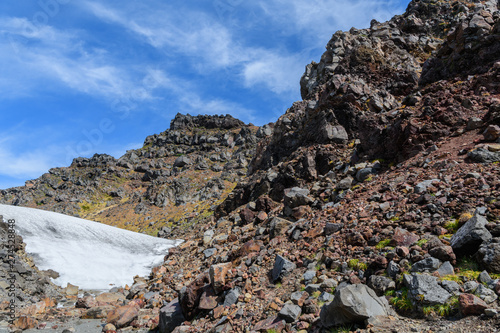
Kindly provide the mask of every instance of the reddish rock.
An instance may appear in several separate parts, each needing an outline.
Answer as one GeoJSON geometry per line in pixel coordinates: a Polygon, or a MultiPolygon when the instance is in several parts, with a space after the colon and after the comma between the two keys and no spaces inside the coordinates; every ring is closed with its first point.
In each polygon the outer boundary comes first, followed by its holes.
{"type": "Polygon", "coordinates": [[[36,328],[38,325],[38,321],[35,319],[31,317],[26,316],[22,316],[15,320],[14,322],[14,326],[19,329],[24,330],[36,328]]]}
{"type": "Polygon", "coordinates": [[[387,259],[383,256],[377,256],[370,264],[369,268],[375,271],[387,268],[388,264],[388,263],[387,259]]]}
{"type": "Polygon", "coordinates": [[[416,235],[404,229],[400,228],[396,228],[396,229],[390,243],[391,246],[405,246],[407,247],[411,245],[419,240],[419,236],[416,235]]]}
{"type": "Polygon", "coordinates": [[[195,317],[198,312],[197,308],[200,300],[201,295],[203,294],[205,285],[210,282],[208,273],[202,273],[190,284],[182,289],[179,294],[179,302],[184,316],[187,320],[191,320],[195,317]]]}
{"type": "Polygon", "coordinates": [[[254,222],[256,216],[256,212],[250,210],[247,206],[240,211],[240,216],[243,224],[249,224],[254,222]]]}
{"type": "Polygon", "coordinates": [[[464,316],[473,315],[478,315],[483,314],[484,310],[488,308],[488,305],[484,301],[477,297],[471,294],[464,294],[459,295],[459,308],[461,312],[464,316]]]}
{"type": "Polygon", "coordinates": [[[118,328],[124,327],[131,323],[133,320],[137,318],[139,311],[138,307],[134,304],[129,304],[124,306],[119,307],[109,312],[106,319],[108,323],[110,323],[114,325],[118,328]]]}
{"type": "Polygon", "coordinates": [[[252,252],[259,252],[261,247],[263,243],[260,241],[250,240],[237,250],[232,253],[230,257],[233,260],[238,257],[245,256],[252,252]]]}
{"type": "Polygon", "coordinates": [[[486,141],[493,141],[497,140],[500,136],[500,127],[496,125],[489,125],[483,133],[484,139],[486,141]]]}
{"type": "Polygon", "coordinates": [[[451,246],[447,246],[445,245],[443,246],[435,247],[429,250],[429,254],[433,257],[434,257],[444,262],[448,261],[453,265],[457,264],[456,263],[456,256],[451,246]]]}
{"type": "Polygon", "coordinates": [[[262,211],[260,211],[257,216],[256,218],[259,223],[261,223],[265,221],[268,217],[268,214],[266,212],[262,211]]]}
{"type": "Polygon", "coordinates": [[[267,332],[271,330],[275,330],[278,333],[282,332],[285,328],[285,324],[284,320],[279,319],[276,315],[272,317],[268,318],[259,322],[255,325],[253,329],[254,331],[263,332],[267,332]]]}
{"type": "Polygon", "coordinates": [[[211,284],[216,295],[222,291],[225,284],[226,283],[225,278],[227,274],[227,272],[231,269],[232,265],[230,262],[228,263],[223,263],[215,265],[212,265],[209,270],[209,275],[211,284]]]}
{"type": "Polygon", "coordinates": [[[312,208],[309,206],[300,206],[292,209],[292,214],[291,216],[296,220],[298,220],[307,216],[307,215],[312,213],[312,208]]]}
{"type": "Polygon", "coordinates": [[[409,255],[410,251],[407,247],[403,246],[397,246],[395,250],[397,255],[402,258],[406,258],[409,255]]]}
{"type": "Polygon", "coordinates": [[[217,296],[212,287],[213,286],[207,285],[209,286],[205,286],[204,291],[201,296],[200,299],[198,308],[204,310],[211,310],[217,307],[218,303],[217,300],[217,296]]]}

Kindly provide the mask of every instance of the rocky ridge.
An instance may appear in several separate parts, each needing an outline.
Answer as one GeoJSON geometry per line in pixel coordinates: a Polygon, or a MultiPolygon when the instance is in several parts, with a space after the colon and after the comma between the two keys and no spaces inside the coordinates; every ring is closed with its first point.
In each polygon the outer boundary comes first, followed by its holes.
{"type": "MultiPolygon", "coordinates": [[[[152,329],[164,332],[329,332],[336,329],[363,332],[492,332],[499,329],[500,259],[500,180],[498,176],[500,126],[500,61],[497,50],[500,44],[500,18],[497,1],[456,1],[412,0],[406,12],[385,23],[373,22],[369,29],[335,33],[320,62],[308,65],[301,81],[303,101],[295,103],[274,125],[259,129],[260,137],[248,174],[215,210],[215,216],[197,220],[187,232],[178,231],[186,242],[167,253],[164,264],[155,268],[147,279],[137,278],[134,285],[112,291],[107,302],[90,295],[78,299],[78,308],[62,310],[61,315],[103,319],[103,332],[152,329]]],[[[185,140],[180,138],[195,124],[179,116],[169,132],[147,138],[145,147],[177,144],[189,146],[196,134],[185,140]]]]}

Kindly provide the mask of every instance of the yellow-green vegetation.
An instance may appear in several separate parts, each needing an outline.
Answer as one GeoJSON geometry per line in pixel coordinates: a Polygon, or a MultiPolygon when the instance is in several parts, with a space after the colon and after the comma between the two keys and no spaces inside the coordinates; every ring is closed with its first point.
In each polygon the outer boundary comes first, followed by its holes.
{"type": "Polygon", "coordinates": [[[458,220],[459,224],[459,225],[463,225],[465,223],[471,218],[473,217],[472,213],[468,212],[466,212],[461,214],[458,220]]]}
{"type": "Polygon", "coordinates": [[[268,329],[267,328],[266,333],[278,333],[276,329],[268,329]]]}
{"type": "Polygon", "coordinates": [[[429,316],[433,314],[435,314],[441,317],[447,317],[457,312],[458,310],[458,297],[454,296],[446,303],[444,304],[439,304],[432,306],[423,306],[422,311],[425,316],[429,316]]]}
{"type": "Polygon", "coordinates": [[[317,291],[313,292],[311,296],[314,298],[318,298],[321,294],[321,293],[320,291],[317,291]]]}
{"type": "Polygon", "coordinates": [[[455,220],[451,220],[445,223],[444,228],[451,234],[455,234],[459,227],[459,222],[456,218],[455,220]]]}
{"type": "Polygon", "coordinates": [[[330,331],[330,333],[349,333],[351,331],[352,327],[353,326],[339,326],[341,327],[332,328],[330,331]]]}
{"type": "Polygon", "coordinates": [[[349,267],[356,270],[366,270],[367,268],[367,264],[363,262],[359,262],[361,261],[358,259],[350,259],[348,262],[348,267],[349,267]]]}
{"type": "Polygon", "coordinates": [[[409,311],[413,309],[413,305],[411,301],[408,296],[408,289],[406,288],[402,288],[400,292],[396,292],[394,297],[390,299],[390,302],[396,309],[400,311],[405,312],[409,311]]]}
{"type": "Polygon", "coordinates": [[[416,242],[416,246],[417,244],[420,248],[421,247],[426,244],[429,240],[424,238],[421,239],[416,242]]]}
{"type": "Polygon", "coordinates": [[[390,239],[384,239],[386,240],[381,240],[376,246],[376,248],[380,250],[381,249],[385,248],[386,247],[390,244],[390,239]]]}

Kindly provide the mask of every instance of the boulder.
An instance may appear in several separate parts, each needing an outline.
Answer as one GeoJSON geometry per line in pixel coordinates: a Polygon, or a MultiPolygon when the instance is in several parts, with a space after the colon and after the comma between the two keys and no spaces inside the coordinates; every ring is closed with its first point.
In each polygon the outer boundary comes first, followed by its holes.
{"type": "Polygon", "coordinates": [[[312,204],[313,199],[309,197],[310,190],[298,187],[292,187],[294,188],[284,189],[284,211],[285,215],[290,216],[292,213],[292,209],[300,206],[312,204]]]}
{"type": "Polygon", "coordinates": [[[451,246],[443,245],[441,246],[434,247],[429,250],[429,254],[433,257],[438,259],[444,262],[448,261],[453,264],[457,263],[456,262],[456,256],[451,246]]]}
{"type": "Polygon", "coordinates": [[[112,324],[118,328],[124,327],[131,323],[135,319],[136,319],[139,313],[139,308],[134,304],[131,304],[119,307],[109,312],[107,316],[107,322],[112,324]]]}
{"type": "Polygon", "coordinates": [[[274,282],[280,279],[288,274],[296,268],[296,265],[292,262],[286,259],[280,255],[277,255],[276,257],[274,266],[272,272],[272,276],[273,282],[274,282]]]}
{"type": "Polygon", "coordinates": [[[181,168],[192,163],[190,159],[188,157],[184,156],[181,156],[177,158],[174,163],[174,167],[179,167],[181,168]]]}
{"type": "Polygon", "coordinates": [[[411,268],[411,272],[420,272],[418,273],[426,272],[431,273],[435,271],[440,267],[441,263],[438,259],[431,257],[424,259],[415,263],[411,268]]]}
{"type": "Polygon", "coordinates": [[[204,291],[204,286],[209,283],[209,274],[206,272],[201,274],[192,282],[188,286],[184,286],[179,293],[179,302],[184,316],[188,321],[194,318],[198,312],[197,308],[201,296],[204,291]]]}
{"type": "Polygon", "coordinates": [[[319,129],[324,139],[331,142],[336,143],[340,143],[340,144],[344,143],[348,141],[348,134],[344,127],[339,125],[338,126],[334,126],[328,123],[324,123],[323,127],[319,129]]]}
{"type": "Polygon", "coordinates": [[[500,152],[496,151],[497,152],[493,152],[485,148],[479,148],[475,150],[468,153],[467,156],[473,161],[479,163],[490,163],[499,162],[500,160],[500,152]]]}
{"type": "Polygon", "coordinates": [[[279,317],[283,319],[288,323],[296,322],[299,317],[300,316],[302,311],[300,306],[292,304],[285,304],[279,313],[279,317]]]}
{"type": "Polygon", "coordinates": [[[396,228],[393,236],[390,243],[391,246],[401,246],[408,247],[419,240],[419,236],[408,231],[404,229],[397,227],[399,228],[396,228]]]}
{"type": "Polygon", "coordinates": [[[477,297],[471,294],[464,293],[459,296],[459,308],[463,316],[475,315],[479,315],[483,313],[486,308],[487,310],[488,306],[484,301],[477,297]]]}
{"type": "Polygon", "coordinates": [[[413,301],[428,305],[445,304],[449,299],[452,295],[445,289],[439,285],[437,277],[425,274],[415,274],[410,275],[406,274],[404,276],[404,281],[405,285],[408,289],[408,294],[413,301]]]}
{"type": "Polygon", "coordinates": [[[396,286],[395,282],[391,279],[383,276],[373,275],[368,279],[368,286],[374,290],[378,296],[383,296],[386,291],[390,290],[394,290],[396,286]]]}
{"type": "Polygon", "coordinates": [[[228,272],[232,265],[230,262],[228,263],[223,263],[215,265],[212,265],[209,270],[209,273],[210,281],[212,285],[213,289],[216,294],[220,293],[226,282],[225,283],[225,278],[228,272]]]}
{"type": "Polygon", "coordinates": [[[375,316],[386,316],[392,314],[387,300],[383,297],[378,297],[374,290],[363,284],[356,284],[337,289],[332,302],[322,307],[320,314],[320,319],[323,326],[328,327],[354,323],[362,323],[368,319],[375,316]]]}
{"type": "Polygon", "coordinates": [[[238,302],[239,297],[241,294],[238,288],[235,288],[229,291],[228,291],[225,297],[224,303],[223,305],[228,307],[238,302]]]}
{"type": "Polygon", "coordinates": [[[485,130],[483,133],[484,139],[486,141],[493,141],[497,140],[500,136],[500,127],[496,125],[489,125],[485,130]]]}
{"type": "Polygon", "coordinates": [[[274,217],[271,221],[269,225],[270,232],[270,236],[273,238],[277,236],[285,233],[292,224],[293,223],[285,219],[277,217],[274,217]]]}
{"type": "Polygon", "coordinates": [[[494,238],[489,241],[482,244],[476,254],[476,257],[480,264],[489,272],[496,273],[500,273],[500,238],[494,238]]]}
{"type": "Polygon", "coordinates": [[[170,333],[178,326],[182,324],[185,320],[184,316],[183,316],[181,307],[178,300],[174,300],[161,308],[159,318],[159,333],[170,333]]]}
{"type": "Polygon", "coordinates": [[[458,255],[471,255],[477,252],[481,244],[486,241],[491,239],[492,237],[491,233],[485,228],[488,223],[485,217],[478,214],[476,214],[463,225],[452,237],[450,242],[454,252],[458,255]]]}

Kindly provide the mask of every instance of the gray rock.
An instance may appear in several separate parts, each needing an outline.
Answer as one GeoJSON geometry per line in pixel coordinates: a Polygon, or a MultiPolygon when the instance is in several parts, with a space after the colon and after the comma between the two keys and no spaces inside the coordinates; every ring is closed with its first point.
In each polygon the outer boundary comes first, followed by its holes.
{"type": "Polygon", "coordinates": [[[484,272],[481,272],[478,278],[478,281],[485,284],[489,284],[493,281],[491,277],[490,276],[487,271],[482,271],[484,272]]]}
{"type": "Polygon", "coordinates": [[[292,224],[293,223],[285,219],[278,217],[274,217],[269,224],[269,231],[271,238],[273,238],[277,236],[286,232],[292,224]]]}
{"type": "Polygon", "coordinates": [[[360,182],[366,180],[371,174],[375,173],[373,169],[374,168],[363,168],[356,173],[356,180],[360,182]]]}
{"type": "Polygon", "coordinates": [[[483,242],[491,239],[492,237],[491,233],[485,227],[488,222],[483,216],[479,215],[475,215],[464,224],[452,237],[450,242],[454,252],[458,255],[471,255],[477,252],[480,246],[483,242]]]}
{"type": "Polygon", "coordinates": [[[181,167],[181,168],[192,163],[190,159],[188,157],[184,156],[181,156],[177,158],[174,163],[174,167],[181,167]]]}
{"type": "Polygon", "coordinates": [[[320,285],[321,288],[324,289],[329,289],[336,288],[338,286],[338,282],[336,280],[332,279],[325,279],[320,285]]]}
{"type": "Polygon", "coordinates": [[[337,184],[337,189],[344,190],[350,189],[352,187],[353,179],[352,177],[347,177],[343,179],[337,184]]]}
{"type": "Polygon", "coordinates": [[[492,318],[490,317],[495,317],[498,313],[498,311],[497,310],[492,308],[487,308],[489,309],[485,309],[484,313],[486,316],[492,318]]]}
{"type": "Polygon", "coordinates": [[[483,124],[483,123],[482,119],[475,117],[473,117],[469,119],[467,123],[466,129],[470,131],[470,130],[474,130],[480,128],[483,124]]]}
{"type": "Polygon", "coordinates": [[[164,306],[160,309],[159,320],[159,333],[170,333],[178,326],[182,324],[186,320],[182,313],[181,307],[177,299],[164,306]]]}
{"type": "Polygon", "coordinates": [[[473,294],[475,292],[479,285],[480,284],[475,281],[466,281],[468,282],[464,283],[463,288],[465,293],[469,293],[473,294]]]}
{"type": "Polygon", "coordinates": [[[448,299],[452,296],[447,290],[441,287],[438,283],[438,278],[430,275],[424,274],[417,274],[407,275],[407,273],[404,277],[404,282],[409,291],[408,294],[415,302],[418,302],[431,305],[441,304],[445,304],[448,299]]]}
{"type": "Polygon", "coordinates": [[[482,244],[476,254],[476,257],[480,264],[490,272],[496,273],[500,273],[500,238],[494,238],[489,241],[482,244]]]}
{"type": "Polygon", "coordinates": [[[320,296],[319,295],[318,300],[325,303],[330,302],[334,299],[334,295],[330,293],[326,292],[322,292],[320,296]]]}
{"type": "Polygon", "coordinates": [[[208,258],[214,255],[216,252],[217,251],[216,248],[210,248],[203,251],[203,252],[206,258],[208,258]]]}
{"type": "Polygon", "coordinates": [[[374,290],[377,294],[379,296],[383,296],[386,291],[391,290],[395,290],[396,286],[395,282],[389,278],[383,276],[373,275],[369,278],[368,282],[368,286],[374,290]]]}
{"type": "Polygon", "coordinates": [[[326,223],[326,225],[324,229],[325,236],[328,236],[333,234],[342,229],[344,225],[341,223],[326,223]]]}
{"type": "Polygon", "coordinates": [[[394,278],[399,274],[400,270],[401,270],[399,264],[393,261],[390,261],[386,270],[389,277],[394,278]]]}
{"type": "Polygon", "coordinates": [[[239,290],[240,289],[234,288],[227,292],[226,296],[225,297],[223,305],[228,307],[238,302],[238,299],[241,294],[239,290]]]}
{"type": "Polygon", "coordinates": [[[321,288],[319,284],[309,284],[305,287],[305,291],[309,293],[310,295],[314,293],[315,292],[320,291],[320,287],[321,288]]]}
{"type": "Polygon", "coordinates": [[[268,124],[266,124],[259,128],[256,134],[256,135],[258,138],[262,138],[266,137],[271,136],[273,132],[273,128],[268,124]]]}
{"type": "Polygon", "coordinates": [[[437,271],[441,277],[442,276],[453,275],[454,273],[454,269],[450,262],[447,261],[441,265],[437,271]]]}
{"type": "Polygon", "coordinates": [[[304,294],[307,294],[306,298],[307,297],[310,295],[304,291],[296,291],[298,292],[293,292],[290,297],[290,300],[295,304],[297,304],[299,300],[303,297],[304,297],[304,294]]]}
{"type": "Polygon", "coordinates": [[[498,297],[493,290],[492,290],[485,286],[481,284],[480,283],[475,291],[476,295],[483,300],[488,304],[492,303],[496,301],[498,297]]]}
{"type": "Polygon", "coordinates": [[[310,271],[306,271],[303,275],[303,278],[306,283],[306,284],[311,281],[316,277],[316,271],[308,270],[310,271]]]}
{"type": "Polygon", "coordinates": [[[297,321],[297,320],[301,314],[301,307],[297,305],[293,304],[285,304],[279,313],[279,316],[285,320],[286,322],[291,323],[297,321]]]}
{"type": "Polygon", "coordinates": [[[467,154],[468,157],[475,162],[482,163],[490,163],[499,162],[500,160],[500,152],[492,152],[487,149],[483,148],[479,148],[473,151],[472,151],[467,154]]]}
{"type": "Polygon", "coordinates": [[[432,183],[439,182],[439,180],[437,179],[432,179],[430,180],[426,180],[421,182],[414,187],[414,192],[418,194],[425,193],[430,185],[432,185],[432,183]]]}
{"type": "Polygon", "coordinates": [[[288,274],[296,268],[296,265],[292,262],[286,259],[279,255],[276,256],[276,257],[274,266],[272,272],[272,276],[273,282],[274,282],[280,279],[288,274]]]}
{"type": "Polygon", "coordinates": [[[338,288],[335,294],[332,302],[322,307],[320,315],[321,324],[325,327],[331,327],[346,324],[363,322],[372,317],[380,315],[385,316],[391,314],[390,306],[384,297],[378,297],[374,290],[363,284],[347,285],[342,288],[338,288]]]}
{"type": "Polygon", "coordinates": [[[441,263],[438,259],[431,257],[419,261],[412,266],[411,271],[412,272],[418,272],[422,273],[423,272],[427,272],[431,273],[435,271],[440,267],[441,263]]]}
{"type": "Polygon", "coordinates": [[[460,294],[460,285],[456,282],[454,281],[444,280],[440,282],[440,284],[441,286],[450,293],[456,296],[460,294]]]}
{"type": "Polygon", "coordinates": [[[288,207],[293,209],[293,208],[304,205],[307,205],[313,202],[313,199],[308,196],[310,192],[306,189],[298,187],[292,187],[294,188],[285,189],[284,192],[284,205],[288,207]]]}
{"type": "Polygon", "coordinates": [[[320,130],[325,138],[325,139],[335,143],[340,143],[340,144],[344,143],[348,141],[348,135],[344,127],[339,125],[337,126],[332,126],[331,124],[325,123],[323,127],[320,130]]]}

